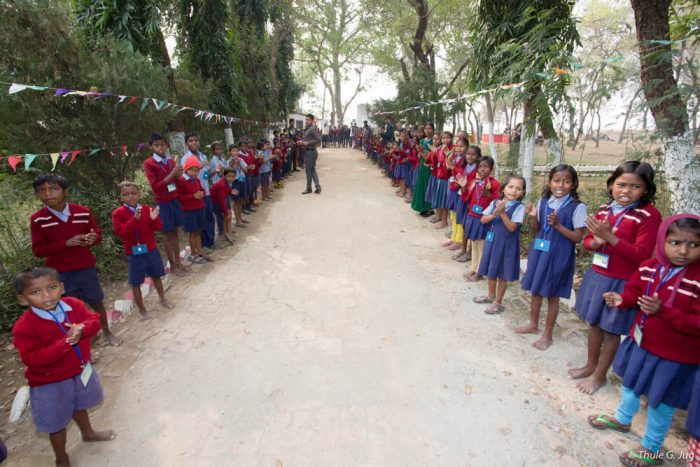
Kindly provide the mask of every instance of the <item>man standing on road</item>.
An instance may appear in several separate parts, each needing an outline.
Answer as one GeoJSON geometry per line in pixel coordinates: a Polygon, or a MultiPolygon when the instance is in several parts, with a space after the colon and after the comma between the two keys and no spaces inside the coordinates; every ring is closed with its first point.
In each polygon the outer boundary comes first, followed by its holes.
{"type": "Polygon", "coordinates": [[[313,179],[315,187],[315,194],[321,194],[321,188],[318,176],[316,170],[316,163],[318,156],[317,146],[322,143],[322,138],[314,122],[314,116],[307,113],[305,121],[306,126],[303,137],[298,143],[300,148],[303,152],[303,157],[307,181],[306,190],[301,194],[307,194],[311,193],[311,183],[313,179]]]}

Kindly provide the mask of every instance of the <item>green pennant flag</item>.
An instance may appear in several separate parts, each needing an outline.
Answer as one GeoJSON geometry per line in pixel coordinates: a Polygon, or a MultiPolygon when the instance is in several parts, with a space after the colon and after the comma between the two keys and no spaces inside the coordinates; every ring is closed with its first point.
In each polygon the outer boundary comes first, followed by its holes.
{"type": "Polygon", "coordinates": [[[535,75],[540,78],[544,79],[547,78],[548,75],[546,73],[540,72],[536,72],[535,75]]]}
{"type": "Polygon", "coordinates": [[[618,56],[612,57],[604,60],[605,63],[610,63],[619,62],[624,60],[624,56],[620,55],[618,56]]]}
{"type": "Polygon", "coordinates": [[[149,102],[148,99],[149,98],[143,98],[143,100],[140,111],[142,111],[147,107],[149,102]]]}
{"type": "Polygon", "coordinates": [[[572,66],[572,68],[576,70],[581,69],[583,68],[583,64],[579,63],[574,63],[570,66],[572,66]]]}
{"type": "Polygon", "coordinates": [[[97,154],[102,149],[98,148],[94,148],[96,149],[92,149],[88,154],[88,156],[91,156],[97,154]]]}
{"type": "Polygon", "coordinates": [[[30,167],[34,160],[36,159],[37,155],[35,154],[25,154],[24,157],[25,170],[29,170],[30,167]]]}

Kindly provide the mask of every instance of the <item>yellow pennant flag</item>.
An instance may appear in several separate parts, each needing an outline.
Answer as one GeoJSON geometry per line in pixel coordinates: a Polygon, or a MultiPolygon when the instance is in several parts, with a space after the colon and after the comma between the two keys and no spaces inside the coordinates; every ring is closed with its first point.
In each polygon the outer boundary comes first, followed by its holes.
{"type": "Polygon", "coordinates": [[[55,170],[56,165],[60,155],[59,153],[51,153],[50,155],[52,162],[53,165],[52,170],[55,170]]]}

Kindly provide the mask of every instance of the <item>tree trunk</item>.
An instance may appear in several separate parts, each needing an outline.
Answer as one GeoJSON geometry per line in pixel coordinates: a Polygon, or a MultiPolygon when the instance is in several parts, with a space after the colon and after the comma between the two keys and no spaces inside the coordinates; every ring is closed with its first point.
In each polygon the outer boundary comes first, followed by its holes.
{"type": "Polygon", "coordinates": [[[598,120],[598,124],[596,130],[596,136],[595,147],[597,148],[599,147],[600,139],[600,134],[601,130],[602,122],[600,114],[600,110],[599,109],[596,113],[596,115],[598,120]]]}
{"type": "Polygon", "coordinates": [[[618,139],[618,144],[622,143],[624,139],[625,134],[628,121],[630,117],[633,107],[634,103],[639,95],[642,91],[641,86],[635,93],[632,98],[627,108],[623,122],[623,124],[620,135],[618,139]]]}
{"type": "Polygon", "coordinates": [[[700,164],[688,130],[688,112],[680,96],[677,84],[673,74],[671,45],[651,44],[652,40],[669,40],[669,8],[672,0],[630,0],[634,11],[640,58],[642,87],[657,128],[660,133],[664,156],[665,177],[673,212],[700,212],[700,193],[697,188],[700,184],[700,164]]]}
{"type": "Polygon", "coordinates": [[[169,143],[170,154],[182,156],[187,149],[185,139],[185,131],[170,131],[167,135],[169,143]]]}
{"type": "Polygon", "coordinates": [[[548,159],[554,165],[564,164],[564,155],[560,138],[559,137],[553,124],[551,113],[547,112],[547,114],[541,115],[538,122],[540,130],[541,130],[546,144],[548,155],[548,159]]]}
{"type": "Polygon", "coordinates": [[[234,142],[234,141],[232,129],[230,126],[226,126],[224,129],[226,148],[226,152],[228,152],[228,146],[235,143],[234,142]]]}
{"type": "Polygon", "coordinates": [[[533,111],[532,106],[533,102],[529,100],[524,103],[523,126],[523,130],[521,135],[520,154],[518,165],[521,173],[525,179],[528,191],[526,196],[528,197],[532,194],[533,184],[534,158],[536,129],[535,120],[531,118],[533,111]]]}
{"type": "Polygon", "coordinates": [[[489,146],[491,157],[496,161],[495,168],[495,176],[498,177],[498,156],[495,142],[494,131],[494,114],[492,102],[490,93],[486,93],[485,98],[487,114],[486,129],[488,136],[489,142],[489,146]]]}

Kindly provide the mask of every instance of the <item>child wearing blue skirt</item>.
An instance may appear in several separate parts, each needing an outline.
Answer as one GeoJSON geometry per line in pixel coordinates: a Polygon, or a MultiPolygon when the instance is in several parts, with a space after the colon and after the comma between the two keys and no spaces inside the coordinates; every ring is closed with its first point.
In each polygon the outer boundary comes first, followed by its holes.
{"type": "Polygon", "coordinates": [[[448,215],[447,202],[447,196],[449,189],[449,179],[451,175],[451,170],[447,165],[447,159],[453,154],[453,137],[451,133],[446,131],[442,133],[442,146],[438,149],[433,162],[434,162],[436,170],[436,175],[431,200],[432,206],[436,213],[437,219],[435,229],[441,229],[447,227],[447,219],[448,215]]]}
{"type": "Polygon", "coordinates": [[[589,425],[597,429],[608,429],[625,433],[629,432],[633,418],[639,410],[641,396],[645,395],[648,402],[646,430],[639,446],[620,455],[620,461],[627,466],[657,465],[662,462],[660,450],[673,418],[675,409],[687,409],[691,397],[693,384],[700,362],[700,216],[689,214],[678,214],[665,219],[659,227],[654,258],[644,261],[624,287],[623,293],[608,292],[604,295],[607,306],[620,308],[639,307],[628,337],[622,343],[613,363],[614,370],[622,379],[622,398],[614,417],[604,414],[588,416],[589,425]]]}
{"type": "Polygon", "coordinates": [[[520,278],[520,232],[525,212],[525,208],[522,202],[526,192],[526,180],[521,176],[511,172],[506,178],[501,189],[501,199],[492,201],[483,213],[481,222],[487,225],[488,230],[485,239],[483,254],[479,267],[478,274],[488,277],[488,295],[474,298],[474,303],[491,303],[484,311],[488,314],[497,314],[505,311],[502,302],[509,282],[516,281],[520,278]]]}
{"type": "Polygon", "coordinates": [[[610,202],[600,207],[595,215],[590,215],[587,220],[588,232],[583,242],[584,249],[593,252],[593,264],[585,274],[576,300],[576,310],[580,318],[591,326],[588,337],[588,354],[586,364],[582,367],[569,370],[569,376],[574,379],[585,378],[576,385],[582,393],[591,395],[607,382],[607,374],[620,344],[620,336],[628,332],[635,315],[634,310],[607,308],[602,294],[609,291],[621,292],[627,280],[636,272],[640,263],[651,257],[662,216],[653,205],[656,189],[653,169],[649,164],[636,161],[627,161],[617,168],[607,181],[610,202]]]}
{"type": "Polygon", "coordinates": [[[482,278],[478,271],[483,253],[483,246],[487,231],[486,225],[481,222],[483,212],[493,200],[497,199],[500,193],[500,183],[491,175],[495,166],[495,160],[487,155],[478,162],[476,178],[467,186],[466,177],[461,179],[460,185],[463,186],[463,200],[469,200],[468,210],[463,221],[465,241],[470,240],[472,247],[472,259],[470,271],[463,276],[467,281],[474,282],[478,281],[482,278]]]}
{"type": "Polygon", "coordinates": [[[544,298],[548,299],[547,317],[544,331],[540,339],[534,342],[533,346],[540,350],[546,350],[553,342],[553,331],[559,311],[559,300],[570,296],[573,280],[576,244],[582,241],[586,218],[586,206],[578,198],[577,190],[579,182],[575,169],[571,165],[561,164],[551,169],[543,194],[536,207],[530,203],[527,209],[531,227],[537,234],[528,252],[527,269],[522,281],[522,289],[532,292],[529,324],[516,328],[515,333],[538,333],[540,309],[544,298]]]}

